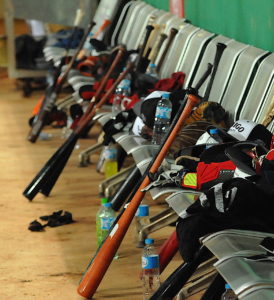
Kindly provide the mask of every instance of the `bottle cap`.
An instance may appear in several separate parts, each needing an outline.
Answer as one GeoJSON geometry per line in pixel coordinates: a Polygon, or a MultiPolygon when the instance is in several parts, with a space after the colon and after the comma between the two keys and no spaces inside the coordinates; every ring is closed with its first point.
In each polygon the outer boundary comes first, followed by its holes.
{"type": "Polygon", "coordinates": [[[112,206],[111,202],[106,202],[108,203],[104,203],[103,206],[107,208],[110,208],[112,206]]]}
{"type": "Polygon", "coordinates": [[[225,285],[225,289],[231,289],[231,287],[227,282],[225,285]]]}
{"type": "Polygon", "coordinates": [[[149,214],[149,206],[147,205],[140,205],[138,208],[137,213],[136,211],[136,216],[141,217],[148,216],[149,214]]]}
{"type": "Polygon", "coordinates": [[[103,198],[105,197],[101,198],[101,204],[104,204],[108,202],[108,198],[103,198]]]}
{"type": "Polygon", "coordinates": [[[218,133],[218,129],[216,128],[211,128],[209,131],[210,134],[214,134],[218,133]]]}
{"type": "Polygon", "coordinates": [[[150,67],[156,67],[156,64],[154,63],[152,63],[151,62],[150,67]]]}
{"type": "Polygon", "coordinates": [[[145,239],[145,243],[146,245],[150,245],[154,243],[154,239],[145,239]]]}
{"type": "Polygon", "coordinates": [[[170,93],[163,93],[162,95],[162,99],[163,98],[169,99],[170,97],[170,93]]]}

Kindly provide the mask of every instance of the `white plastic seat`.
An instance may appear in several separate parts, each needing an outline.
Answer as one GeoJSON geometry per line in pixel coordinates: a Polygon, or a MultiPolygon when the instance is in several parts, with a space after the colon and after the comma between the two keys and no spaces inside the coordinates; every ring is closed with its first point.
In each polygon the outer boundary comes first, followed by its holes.
{"type": "Polygon", "coordinates": [[[201,238],[201,242],[219,259],[225,257],[231,256],[235,253],[243,251],[245,252],[249,252],[254,254],[263,252],[263,249],[259,245],[263,239],[267,236],[274,237],[274,234],[271,234],[263,232],[244,230],[228,229],[211,234],[205,237],[201,238]]]}
{"type": "Polygon", "coordinates": [[[251,120],[256,122],[260,122],[260,117],[263,118],[271,101],[274,94],[274,53],[272,53],[263,60],[259,66],[255,76],[254,80],[246,98],[241,109],[237,111],[236,119],[246,119],[251,120]]]}
{"type": "Polygon", "coordinates": [[[191,37],[195,32],[199,30],[199,28],[194,26],[187,23],[183,23],[180,27],[173,44],[170,50],[167,55],[166,60],[169,63],[164,63],[160,71],[160,77],[163,78],[169,77],[172,73],[177,71],[177,67],[185,52],[187,48],[188,43],[191,37]]]}
{"type": "MultiPolygon", "coordinates": [[[[200,62],[198,66],[197,72],[195,73],[195,77],[190,82],[191,87],[195,87],[195,86],[207,69],[208,65],[209,62],[213,65],[216,52],[216,46],[218,43],[222,43],[226,45],[230,45],[229,44],[232,40],[224,36],[220,35],[219,35],[210,40],[207,46],[206,47],[200,62]]],[[[204,96],[208,83],[210,80],[210,76],[209,76],[201,87],[199,91],[199,95],[202,97],[204,96]]],[[[220,61],[218,68],[219,69],[223,68],[220,65],[220,61]]],[[[224,53],[226,50],[225,48],[224,53]]]]}
{"type": "Polygon", "coordinates": [[[260,288],[272,286],[274,289],[274,266],[273,261],[258,261],[246,258],[244,254],[235,254],[233,257],[225,258],[217,261],[214,266],[221,275],[230,285],[238,297],[244,292],[247,293],[249,289],[258,287],[260,288]]]}
{"type": "Polygon", "coordinates": [[[242,51],[239,56],[234,69],[232,73],[225,92],[220,102],[220,103],[230,114],[231,120],[234,121],[236,120],[237,112],[241,104],[244,100],[245,96],[248,91],[249,86],[250,82],[254,79],[254,71],[256,71],[256,67],[267,54],[267,52],[261,49],[250,46],[242,51]]]}
{"type": "Polygon", "coordinates": [[[246,291],[242,293],[239,299],[242,300],[273,300],[274,298],[274,287],[272,286],[266,286],[268,285],[260,287],[252,287],[246,291]]]}
{"type": "Polygon", "coordinates": [[[181,58],[179,66],[178,65],[177,71],[181,71],[185,73],[185,78],[183,86],[183,88],[188,88],[192,78],[194,76],[199,64],[207,44],[214,36],[214,34],[209,32],[202,29],[201,29],[192,34],[188,43],[187,48],[182,58],[181,58]]]}

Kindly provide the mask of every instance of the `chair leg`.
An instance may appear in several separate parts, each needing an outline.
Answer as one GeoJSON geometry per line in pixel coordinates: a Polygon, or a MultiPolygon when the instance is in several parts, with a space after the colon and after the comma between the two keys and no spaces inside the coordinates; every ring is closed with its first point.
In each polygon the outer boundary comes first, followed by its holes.
{"type": "Polygon", "coordinates": [[[119,211],[121,207],[125,204],[136,184],[142,176],[137,166],[135,166],[122,184],[119,189],[111,199],[112,207],[115,211],[119,211]]]}
{"type": "Polygon", "coordinates": [[[195,294],[204,290],[209,286],[216,276],[216,272],[218,271],[214,270],[216,271],[212,271],[206,274],[202,277],[191,282],[186,284],[177,296],[176,300],[183,300],[195,294]]]}
{"type": "Polygon", "coordinates": [[[196,254],[193,260],[189,262],[185,262],[178,267],[163,283],[155,293],[151,296],[149,300],[172,300],[176,296],[192,275],[201,263],[208,259],[212,256],[208,249],[202,246],[196,254]]]}
{"type": "Polygon", "coordinates": [[[225,281],[223,277],[219,274],[217,274],[217,275],[211,283],[210,285],[205,292],[201,299],[202,300],[217,300],[221,299],[221,296],[225,289],[225,281]]]}
{"type": "Polygon", "coordinates": [[[129,167],[122,170],[116,174],[106,179],[100,183],[99,188],[99,192],[100,194],[104,194],[107,197],[109,197],[111,193],[117,184],[121,184],[121,182],[125,180],[125,179],[132,170],[133,170],[134,166],[129,166],[129,167]],[[107,192],[108,196],[106,194],[107,192]]]}
{"type": "Polygon", "coordinates": [[[174,222],[178,219],[178,216],[173,209],[169,208],[152,218],[150,218],[154,221],[147,225],[143,226],[139,233],[138,239],[139,239],[137,247],[142,247],[144,246],[144,242],[148,235],[148,234],[158,230],[174,222]]]}
{"type": "Polygon", "coordinates": [[[91,154],[99,151],[102,150],[103,146],[103,143],[98,143],[94,145],[81,152],[78,157],[79,161],[79,166],[82,167],[86,167],[89,163],[90,165],[90,156],[91,154]]]}

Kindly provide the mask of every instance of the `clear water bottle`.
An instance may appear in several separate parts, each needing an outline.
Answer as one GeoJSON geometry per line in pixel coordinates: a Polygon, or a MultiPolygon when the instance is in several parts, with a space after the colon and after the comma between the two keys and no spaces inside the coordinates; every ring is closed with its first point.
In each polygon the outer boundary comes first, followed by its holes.
{"type": "Polygon", "coordinates": [[[108,198],[101,198],[101,205],[96,215],[96,236],[97,246],[98,248],[103,240],[103,236],[102,235],[103,233],[101,229],[101,218],[105,209],[104,204],[108,203],[108,198]]]}
{"type": "Polygon", "coordinates": [[[159,256],[156,252],[156,250],[154,246],[154,240],[152,239],[146,239],[145,242],[145,246],[143,250],[142,263],[142,273],[141,277],[143,284],[143,299],[146,300],[150,298],[159,287],[160,285],[160,281],[159,260],[159,256]]]}
{"type": "Polygon", "coordinates": [[[104,163],[103,167],[104,173],[106,179],[118,173],[117,151],[117,149],[114,144],[110,143],[110,144],[104,147],[103,151],[104,159],[104,163]]]}
{"type": "Polygon", "coordinates": [[[158,101],[156,109],[155,116],[153,131],[152,140],[152,144],[155,144],[160,145],[163,141],[169,129],[171,116],[172,108],[172,104],[169,98],[171,94],[167,93],[164,93],[159,101],[158,101]]]}
{"type": "MultiPolygon", "coordinates": [[[[115,118],[116,115],[125,109],[125,108],[123,105],[124,100],[130,96],[131,90],[130,86],[126,85],[124,85],[123,88],[119,87],[118,86],[115,92],[115,95],[113,99],[112,108],[112,118],[115,118]]],[[[129,100],[130,102],[130,99],[129,100]]]]}
{"type": "Polygon", "coordinates": [[[141,234],[141,229],[142,231],[143,226],[150,224],[149,215],[149,206],[144,204],[140,204],[142,205],[139,205],[138,209],[135,215],[134,222],[134,242],[138,248],[143,248],[144,246],[144,238],[141,234]]]}
{"type": "Polygon", "coordinates": [[[146,74],[156,78],[158,79],[159,77],[157,72],[157,68],[156,64],[152,63],[150,63],[147,69],[146,74]]]}
{"type": "Polygon", "coordinates": [[[123,97],[123,90],[118,86],[115,91],[115,92],[112,105],[112,118],[116,118],[115,117],[119,112],[121,112],[121,105],[123,97]]]}
{"type": "Polygon", "coordinates": [[[225,284],[225,292],[222,294],[221,299],[222,300],[238,300],[238,298],[234,292],[231,288],[229,284],[225,284]]]}
{"type": "MultiPolygon", "coordinates": [[[[129,93],[131,93],[131,84],[132,78],[130,73],[127,73],[127,74],[123,80],[119,83],[118,87],[120,87],[122,89],[128,89],[129,93]]],[[[124,72],[126,68],[124,68],[123,70],[124,72]]]]}
{"type": "Polygon", "coordinates": [[[129,72],[126,76],[120,83],[117,87],[115,91],[115,95],[113,100],[112,109],[112,116],[114,119],[116,115],[123,110],[122,103],[122,102],[125,97],[129,97],[131,94],[131,75],[129,72]]]}
{"type": "Polygon", "coordinates": [[[102,204],[96,216],[96,231],[97,247],[99,247],[104,240],[108,235],[110,229],[115,219],[116,218],[115,213],[111,206],[111,202],[106,202],[109,200],[106,198],[102,198],[101,202],[102,204]]]}

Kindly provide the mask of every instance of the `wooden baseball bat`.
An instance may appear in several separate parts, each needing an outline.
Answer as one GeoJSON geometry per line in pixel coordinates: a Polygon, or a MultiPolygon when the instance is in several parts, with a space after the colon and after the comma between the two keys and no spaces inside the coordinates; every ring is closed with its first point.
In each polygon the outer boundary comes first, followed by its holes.
{"type": "Polygon", "coordinates": [[[151,54],[150,52],[148,59],[151,61],[149,62],[155,63],[155,61],[165,40],[167,37],[168,36],[164,33],[161,33],[157,42],[156,41],[156,46],[153,48],[152,49],[151,54]]]}
{"type": "Polygon", "coordinates": [[[81,50],[88,35],[95,23],[92,21],[89,25],[87,31],[82,38],[77,50],[74,54],[69,63],[64,73],[61,75],[61,70],[65,59],[61,60],[61,61],[57,69],[57,74],[55,77],[53,85],[48,88],[45,96],[42,102],[40,109],[38,113],[34,118],[31,129],[28,135],[28,140],[33,143],[35,143],[47,120],[50,116],[50,114],[54,106],[59,93],[60,93],[63,84],[66,79],[68,74],[72,67],[75,62],[80,50],[81,50]]]}
{"type": "Polygon", "coordinates": [[[267,112],[265,115],[264,120],[263,118],[262,125],[264,125],[266,127],[270,124],[274,117],[274,95],[271,101],[271,103],[267,112]]]}
{"type": "Polygon", "coordinates": [[[88,267],[82,279],[78,288],[78,293],[84,297],[91,298],[96,291],[101,281],[122,241],[133,218],[145,194],[143,190],[150,182],[150,178],[148,174],[152,174],[156,173],[167,153],[176,135],[194,107],[198,105],[200,101],[195,95],[188,95],[187,103],[182,104],[177,116],[172,122],[170,132],[161,146],[157,154],[152,161],[144,174],[142,182],[122,215],[119,219],[102,246],[96,256],[88,267]]]}
{"type": "Polygon", "coordinates": [[[136,63],[136,70],[138,73],[140,69],[142,64],[142,59],[144,52],[145,49],[151,33],[154,29],[154,26],[150,25],[147,25],[146,28],[146,32],[144,40],[142,45],[139,51],[138,56],[136,63]]]}
{"type": "MultiPolygon", "coordinates": [[[[77,141],[83,131],[92,119],[98,109],[106,102],[108,98],[115,89],[120,82],[133,67],[133,63],[130,63],[124,72],[121,73],[112,86],[106,93],[98,103],[96,103],[97,98],[100,93],[101,88],[96,93],[84,114],[79,121],[78,125],[69,137],[59,149],[57,150],[31,182],[24,191],[22,194],[30,200],[32,200],[35,196],[41,189],[45,189],[47,195],[58,178],[72,152],[77,141]],[[47,186],[48,183],[51,186],[47,186]],[[50,175],[52,177],[50,180],[50,175]]],[[[122,47],[118,52],[115,59],[112,64],[108,73],[108,75],[112,72],[117,64],[124,54],[125,50],[122,47]]],[[[105,76],[101,86],[103,86],[107,76],[105,76]]]]}
{"type": "Polygon", "coordinates": [[[179,110],[170,127],[170,130],[155,156],[145,172],[139,186],[135,188],[136,191],[133,197],[118,220],[99,250],[88,266],[81,280],[77,291],[82,296],[86,298],[92,298],[104,276],[127,231],[134,216],[145,194],[143,190],[150,182],[151,175],[155,174],[160,166],[177,134],[183,125],[185,121],[195,107],[200,103],[200,99],[195,95],[200,87],[209,75],[211,73],[212,65],[208,63],[208,69],[197,84],[196,88],[190,88],[186,94],[185,101],[187,98],[187,103],[183,102],[179,110]]]}
{"type": "MultiPolygon", "coordinates": [[[[94,39],[98,38],[98,37],[111,23],[112,22],[108,19],[105,19],[102,24],[94,34],[92,37],[94,39]]],[[[77,55],[78,60],[79,59],[83,59],[81,58],[85,57],[85,53],[83,49],[81,48],[77,55]]],[[[88,36],[88,34],[86,38],[87,40],[88,36]]]]}
{"type": "Polygon", "coordinates": [[[178,32],[179,31],[175,28],[171,28],[170,31],[165,48],[164,49],[159,61],[157,64],[157,72],[159,72],[161,68],[167,54],[167,53],[170,48],[173,41],[175,37],[178,32]]]}
{"type": "Polygon", "coordinates": [[[212,255],[206,247],[201,247],[200,251],[196,254],[193,260],[189,262],[185,262],[180,265],[165,281],[158,289],[148,300],[172,300],[179,292],[184,285],[189,279],[195,271],[200,264],[211,257],[212,255]]]}
{"type": "Polygon", "coordinates": [[[221,43],[217,43],[216,47],[217,47],[216,53],[213,64],[213,68],[211,76],[205,92],[203,99],[204,101],[208,101],[209,95],[212,88],[213,83],[215,78],[219,63],[222,56],[223,52],[227,46],[225,44],[221,43]]]}
{"type": "Polygon", "coordinates": [[[160,269],[160,273],[164,272],[163,271],[172,259],[177,252],[179,246],[176,231],[174,231],[171,235],[160,248],[158,253],[159,255],[160,269]]]}

